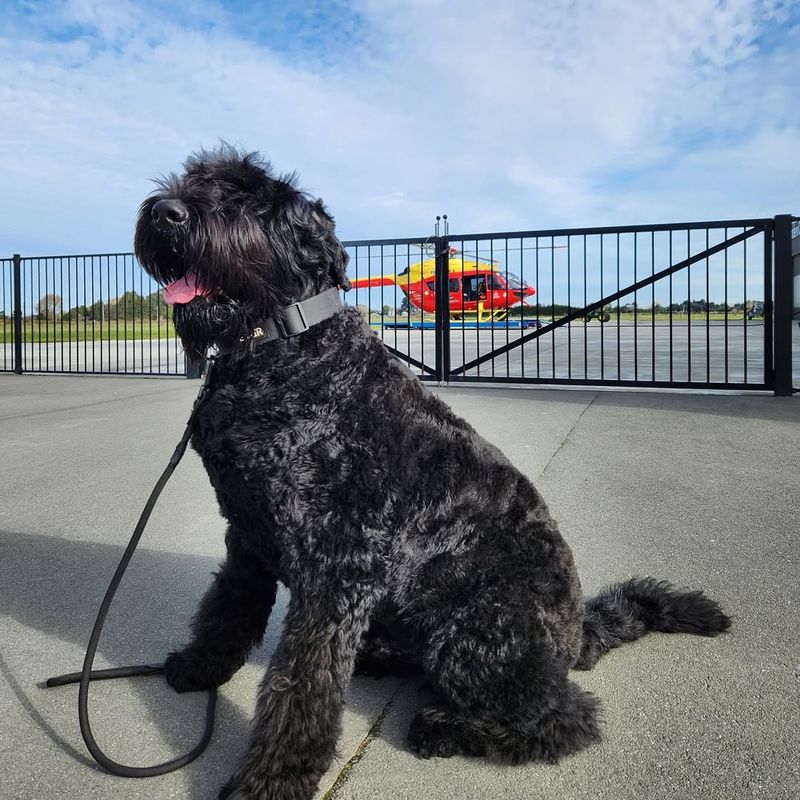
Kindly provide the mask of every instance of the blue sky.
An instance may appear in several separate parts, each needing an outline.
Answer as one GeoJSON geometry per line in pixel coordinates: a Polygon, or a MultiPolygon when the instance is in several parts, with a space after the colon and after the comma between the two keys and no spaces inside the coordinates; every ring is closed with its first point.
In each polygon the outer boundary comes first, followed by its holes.
{"type": "Polygon", "coordinates": [[[651,3],[617,0],[582,2],[376,0],[257,3],[200,1],[180,6],[130,0],[2,3],[0,56],[0,257],[16,252],[30,255],[130,250],[136,208],[152,187],[151,178],[178,168],[188,153],[223,139],[263,153],[281,171],[298,171],[302,186],[327,201],[343,238],[410,236],[430,232],[435,214],[448,213],[453,231],[462,232],[740,218],[800,212],[800,13],[796,3],[691,0],[651,3]]]}

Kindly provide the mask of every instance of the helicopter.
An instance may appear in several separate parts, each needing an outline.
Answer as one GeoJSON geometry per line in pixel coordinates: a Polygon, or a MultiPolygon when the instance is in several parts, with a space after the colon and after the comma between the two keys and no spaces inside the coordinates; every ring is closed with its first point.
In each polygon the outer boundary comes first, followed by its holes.
{"type": "MultiPolygon", "coordinates": [[[[449,248],[449,314],[452,321],[487,323],[504,320],[512,307],[527,305],[526,298],[533,296],[536,290],[514,274],[503,270],[498,263],[469,258],[457,248],[449,248]]],[[[384,286],[396,286],[400,288],[413,306],[426,313],[434,314],[436,310],[435,281],[435,258],[431,257],[410,265],[400,273],[393,275],[371,276],[349,280],[353,288],[372,288],[384,286]]]]}

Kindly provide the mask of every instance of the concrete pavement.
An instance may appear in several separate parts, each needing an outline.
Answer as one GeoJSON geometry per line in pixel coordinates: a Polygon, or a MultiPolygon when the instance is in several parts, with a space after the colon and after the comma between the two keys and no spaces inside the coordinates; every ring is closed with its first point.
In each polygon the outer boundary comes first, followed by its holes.
{"type": "MultiPolygon", "coordinates": [[[[408,723],[425,696],[414,681],[356,679],[348,694],[339,758],[321,784],[319,796],[334,800],[381,798],[553,798],[582,800],[636,798],[796,798],[800,792],[800,661],[798,520],[800,516],[800,399],[458,387],[436,391],[535,481],[571,543],[586,592],[634,574],[664,577],[681,586],[706,588],[735,619],[733,630],[719,639],[655,635],[610,653],[592,672],[574,674],[577,681],[600,697],[604,711],[603,742],[554,766],[498,767],[467,758],[418,760],[404,746],[408,723]]],[[[198,384],[180,379],[0,376],[0,443],[4,457],[0,509],[0,798],[214,798],[242,749],[261,671],[275,645],[287,597],[281,593],[263,647],[221,692],[215,739],[202,758],[175,774],[144,780],[114,778],[94,767],[78,734],[75,687],[44,690],[38,685],[47,676],[79,668],[98,604],[149,492],[181,435],[198,384]]],[[[199,458],[190,451],[167,486],[111,611],[97,664],[156,662],[185,639],[189,618],[223,552],[223,523],[199,458]]],[[[152,764],[188,749],[200,734],[204,697],[177,696],[157,678],[94,685],[90,706],[97,739],[113,758],[133,764],[152,764]]]]}

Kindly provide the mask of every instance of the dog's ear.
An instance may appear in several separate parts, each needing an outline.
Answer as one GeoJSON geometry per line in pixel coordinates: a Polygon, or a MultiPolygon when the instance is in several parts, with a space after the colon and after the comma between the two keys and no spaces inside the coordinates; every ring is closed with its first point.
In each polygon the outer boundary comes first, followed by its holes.
{"type": "Polygon", "coordinates": [[[345,273],[348,256],[336,235],[334,222],[320,200],[312,200],[286,183],[283,196],[273,191],[265,218],[267,251],[265,261],[275,266],[267,281],[272,299],[277,303],[293,302],[333,286],[348,290],[350,285],[345,273]]]}
{"type": "Polygon", "coordinates": [[[326,261],[330,264],[330,276],[335,286],[347,291],[352,287],[346,275],[346,267],[349,260],[349,256],[336,235],[334,220],[327,211],[322,200],[317,198],[311,205],[312,218],[322,234],[321,239],[324,244],[326,261]]]}

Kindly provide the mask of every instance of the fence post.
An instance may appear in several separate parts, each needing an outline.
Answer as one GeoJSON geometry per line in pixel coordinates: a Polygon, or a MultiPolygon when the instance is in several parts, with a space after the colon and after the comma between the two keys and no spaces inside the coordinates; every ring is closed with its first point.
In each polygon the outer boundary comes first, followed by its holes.
{"type": "Polygon", "coordinates": [[[185,365],[185,377],[188,379],[197,379],[201,378],[203,373],[204,361],[195,359],[185,354],[184,353],[185,365]]]}
{"type": "Polygon", "coordinates": [[[792,338],[793,288],[792,241],[792,215],[777,215],[774,220],[774,362],[775,367],[774,394],[778,396],[790,396],[792,392],[792,338]]]}
{"type": "Polygon", "coordinates": [[[450,373],[449,296],[449,240],[447,235],[435,237],[435,296],[436,320],[435,327],[436,379],[438,383],[447,382],[450,373]]]}
{"type": "Polygon", "coordinates": [[[21,255],[15,253],[13,256],[13,282],[14,298],[13,321],[14,353],[14,372],[18,375],[23,375],[22,318],[22,299],[21,276],[21,255]]]}

